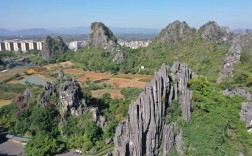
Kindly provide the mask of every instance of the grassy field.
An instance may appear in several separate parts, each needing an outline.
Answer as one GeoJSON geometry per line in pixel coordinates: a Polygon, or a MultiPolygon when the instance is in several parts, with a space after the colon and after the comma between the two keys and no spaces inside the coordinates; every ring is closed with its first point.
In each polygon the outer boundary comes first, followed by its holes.
{"type": "Polygon", "coordinates": [[[43,79],[47,78],[48,80],[48,77],[46,77],[47,73],[53,73],[57,75],[59,69],[64,68],[64,70],[65,74],[71,77],[75,77],[76,80],[82,85],[85,81],[89,80],[94,82],[98,84],[103,84],[103,83],[111,85],[112,87],[108,89],[109,88],[103,89],[93,90],[92,93],[94,97],[100,97],[105,93],[110,93],[113,99],[118,98],[123,98],[123,97],[120,92],[122,88],[129,87],[133,87],[144,88],[144,86],[154,77],[151,75],[129,74],[120,74],[114,75],[110,73],[103,73],[99,72],[85,71],[79,68],[73,68],[73,63],[66,61],[68,62],[64,62],[56,64],[52,64],[41,67],[41,68],[45,69],[43,71],[36,73],[42,76],[44,75],[43,79]]]}
{"type": "MultiPolygon", "coordinates": [[[[47,81],[51,81],[56,78],[48,74],[51,73],[57,77],[57,76],[59,69],[63,68],[66,75],[73,77],[82,85],[85,81],[89,80],[101,85],[105,83],[113,87],[110,88],[94,90],[93,89],[92,93],[94,97],[100,97],[105,93],[110,93],[112,98],[114,99],[119,98],[123,98],[123,97],[120,92],[122,88],[129,87],[133,87],[144,88],[144,86],[154,77],[151,75],[129,74],[119,74],[115,75],[108,73],[104,73],[88,71],[85,71],[79,68],[73,68],[73,63],[72,63],[68,61],[66,62],[59,63],[55,64],[52,64],[44,66],[40,66],[32,67],[33,70],[35,75],[47,81]]],[[[23,68],[12,69],[0,75],[0,81],[5,79],[8,77],[12,76],[16,73],[18,73],[22,76],[15,78],[8,82],[9,83],[20,83],[20,79],[27,77],[23,73],[29,69],[30,68],[25,68],[21,67],[23,68]]]]}
{"type": "Polygon", "coordinates": [[[25,71],[27,71],[30,67],[25,66],[21,66],[19,67],[15,67],[11,69],[9,69],[5,72],[0,72],[0,82],[4,82],[5,81],[13,78],[13,76],[14,78],[16,74],[23,75],[25,71]]]}
{"type": "Polygon", "coordinates": [[[0,99],[0,108],[11,103],[13,101],[9,100],[4,100],[0,99]]]}

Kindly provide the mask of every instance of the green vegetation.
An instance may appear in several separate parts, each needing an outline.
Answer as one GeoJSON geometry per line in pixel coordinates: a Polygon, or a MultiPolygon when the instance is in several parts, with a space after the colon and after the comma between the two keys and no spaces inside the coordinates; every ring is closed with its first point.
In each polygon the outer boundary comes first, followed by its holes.
{"type": "Polygon", "coordinates": [[[92,81],[91,80],[87,80],[82,84],[84,84],[84,88],[90,90],[106,89],[111,89],[112,87],[112,85],[104,83],[100,84],[92,81]]]}
{"type": "Polygon", "coordinates": [[[167,108],[166,113],[167,114],[166,117],[166,123],[169,123],[177,121],[178,118],[181,117],[182,113],[181,106],[178,102],[174,100],[171,105],[167,108]]]}
{"type": "Polygon", "coordinates": [[[26,155],[29,156],[48,156],[56,154],[64,151],[65,149],[65,145],[64,143],[57,140],[56,139],[49,136],[43,135],[39,135],[35,137],[30,141],[29,141],[25,147],[26,155]]]}
{"type": "Polygon", "coordinates": [[[128,102],[129,100],[129,102],[136,99],[143,90],[141,88],[133,87],[126,87],[128,88],[123,88],[121,89],[121,93],[128,102]]]}
{"type": "Polygon", "coordinates": [[[16,96],[17,94],[21,93],[25,90],[26,86],[21,84],[0,84],[0,99],[5,100],[13,100],[16,96]]]}
{"type": "Polygon", "coordinates": [[[190,87],[193,91],[193,105],[194,111],[191,119],[188,123],[184,123],[183,128],[184,135],[185,141],[185,154],[188,155],[238,155],[240,151],[246,155],[252,155],[252,149],[251,151],[252,141],[252,136],[247,131],[243,122],[239,119],[240,105],[243,100],[242,98],[237,96],[231,97],[225,96],[220,93],[219,87],[214,84],[209,82],[206,78],[202,77],[191,79],[190,87]]]}
{"type": "MultiPolygon", "coordinates": [[[[151,74],[164,63],[171,65],[176,61],[185,62],[195,72],[199,75],[205,75],[190,80],[190,87],[193,92],[193,113],[190,121],[186,123],[181,120],[181,109],[180,105],[177,101],[173,101],[166,111],[166,123],[173,123],[177,121],[177,129],[183,129],[185,155],[238,155],[239,151],[247,155],[252,155],[252,136],[248,133],[243,122],[239,120],[240,104],[245,100],[238,96],[228,97],[221,94],[221,89],[241,87],[251,87],[252,83],[252,56],[251,52],[252,46],[252,42],[243,51],[241,57],[241,63],[236,65],[233,77],[225,78],[221,84],[214,84],[223,65],[223,57],[227,52],[230,44],[226,42],[215,42],[204,40],[196,33],[191,40],[181,40],[169,46],[161,46],[154,41],[148,48],[133,49],[125,48],[123,50],[125,60],[119,64],[114,60],[116,53],[84,48],[75,52],[69,51],[63,53],[46,61],[42,61],[41,54],[36,52],[25,55],[35,64],[44,64],[53,63],[71,60],[77,66],[85,70],[114,73],[151,74]],[[144,65],[144,69],[139,68],[144,65]]],[[[102,128],[92,121],[92,115],[88,113],[78,116],[71,116],[67,118],[61,118],[60,112],[55,108],[57,101],[56,96],[51,97],[49,106],[45,107],[40,106],[39,102],[42,91],[41,87],[35,86],[32,87],[32,98],[27,102],[23,96],[17,96],[16,100],[13,99],[25,89],[25,85],[4,84],[0,85],[0,99],[8,100],[13,100],[11,105],[7,105],[0,108],[0,126],[5,132],[31,138],[31,140],[26,147],[26,155],[52,155],[66,149],[79,149],[85,152],[89,151],[93,148],[103,153],[106,147],[112,149],[112,146],[105,142],[114,137],[116,128],[119,122],[125,120],[130,102],[136,99],[143,89],[134,87],[122,88],[121,93],[126,99],[112,99],[110,94],[106,93],[100,98],[95,98],[91,97],[91,90],[111,88],[111,85],[98,83],[89,80],[83,82],[86,105],[94,107],[98,107],[101,115],[106,116],[107,124],[102,128]]],[[[16,57],[16,54],[0,53],[0,57],[16,57]]],[[[172,154],[177,155],[175,148],[172,148],[172,154]]],[[[56,73],[49,73],[50,76],[57,77],[56,73]]],[[[57,51],[57,46],[52,48],[57,51]]]]}
{"type": "Polygon", "coordinates": [[[244,48],[241,54],[241,59],[240,57],[241,62],[238,64],[236,64],[235,69],[233,75],[233,77],[229,77],[224,80],[223,79],[222,85],[223,83],[223,88],[228,88],[245,87],[251,87],[252,85],[252,48],[252,40],[248,45],[248,46],[244,48]]]}

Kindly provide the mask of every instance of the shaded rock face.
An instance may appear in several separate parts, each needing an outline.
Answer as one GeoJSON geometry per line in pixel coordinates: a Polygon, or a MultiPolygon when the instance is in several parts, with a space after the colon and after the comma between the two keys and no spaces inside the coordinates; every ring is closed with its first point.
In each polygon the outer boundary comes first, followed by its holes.
{"type": "Polygon", "coordinates": [[[60,69],[58,73],[58,79],[62,79],[65,78],[65,73],[63,69],[60,69]]]}
{"type": "Polygon", "coordinates": [[[47,83],[44,87],[44,93],[41,98],[40,101],[43,106],[51,105],[50,104],[50,98],[53,94],[55,95],[57,94],[56,85],[54,82],[47,82],[47,83]]]}
{"type": "Polygon", "coordinates": [[[247,89],[241,88],[238,88],[234,89],[227,89],[221,92],[225,95],[230,96],[239,95],[245,98],[246,100],[251,101],[252,99],[252,95],[247,89]]]}
{"type": "Polygon", "coordinates": [[[213,41],[224,41],[229,40],[229,38],[231,34],[229,29],[225,27],[219,27],[217,23],[213,21],[209,21],[209,22],[205,24],[201,27],[200,28],[198,31],[200,34],[202,38],[207,39],[213,41]]]}
{"type": "Polygon", "coordinates": [[[192,35],[195,31],[196,30],[192,28],[188,26],[188,25],[185,21],[181,22],[179,21],[175,21],[167,26],[166,28],[162,30],[158,36],[157,36],[155,40],[160,44],[164,46],[168,46],[174,43],[175,43],[180,40],[188,40],[192,38],[192,35]]]}
{"type": "Polygon", "coordinates": [[[93,107],[92,109],[91,107],[89,111],[92,115],[92,119],[99,127],[104,128],[106,125],[107,124],[106,119],[104,116],[101,116],[99,111],[98,107],[93,107]]]}
{"type": "Polygon", "coordinates": [[[242,35],[238,34],[232,39],[232,43],[230,48],[229,49],[228,54],[227,52],[223,59],[224,62],[223,71],[220,72],[218,77],[217,82],[220,82],[222,79],[228,77],[226,76],[231,76],[233,73],[235,64],[239,63],[240,62],[240,58],[242,49],[241,44],[241,36],[242,35]]]}
{"type": "Polygon", "coordinates": [[[246,125],[247,128],[249,132],[252,132],[252,103],[250,102],[243,102],[241,105],[241,109],[240,116],[243,121],[245,121],[246,125]]]}
{"type": "Polygon", "coordinates": [[[74,115],[78,115],[83,114],[84,103],[85,103],[82,92],[81,93],[81,88],[78,82],[73,80],[74,81],[66,81],[62,84],[61,84],[58,93],[59,91],[59,108],[63,113],[67,115],[69,114],[74,115]]]}
{"type": "MultiPolygon", "coordinates": [[[[42,96],[41,95],[40,103],[45,107],[51,105],[55,105],[58,110],[60,111],[64,118],[70,115],[80,115],[84,113],[85,107],[86,107],[85,102],[83,95],[81,91],[81,87],[77,81],[71,80],[73,81],[66,81],[60,84],[59,85],[59,81],[53,82],[47,82],[47,83],[44,87],[44,92],[42,96]]],[[[59,72],[60,76],[61,72],[59,72]]]]}
{"type": "Polygon", "coordinates": [[[41,53],[42,57],[43,60],[47,60],[52,58],[64,52],[68,49],[67,45],[63,42],[62,38],[58,36],[59,37],[51,38],[50,36],[46,36],[44,39],[43,45],[41,53]]]}
{"type": "Polygon", "coordinates": [[[231,46],[226,54],[223,59],[224,63],[223,69],[219,74],[217,81],[217,82],[221,82],[221,80],[229,76],[232,76],[233,74],[234,68],[236,64],[240,63],[240,60],[242,51],[248,47],[250,42],[252,41],[252,34],[242,34],[244,35],[238,34],[237,33],[232,35],[231,46]]]}
{"type": "Polygon", "coordinates": [[[118,46],[117,39],[109,28],[102,23],[100,22],[95,22],[91,24],[91,32],[92,30],[90,37],[89,47],[92,48],[97,48],[101,50],[114,51],[115,51],[117,46],[118,46]]]}
{"type": "MultiPolygon", "coordinates": [[[[162,65],[161,69],[156,72],[153,79],[145,88],[143,92],[139,95],[138,99],[129,106],[128,116],[125,122],[120,124],[116,129],[116,133],[115,137],[114,142],[116,149],[114,153],[115,156],[140,156],[145,155],[150,156],[165,155],[169,155],[170,151],[176,142],[175,138],[176,138],[174,131],[176,123],[172,123],[166,124],[164,120],[167,112],[166,111],[168,107],[171,107],[173,99],[180,101],[183,117],[186,121],[190,119],[191,114],[192,92],[187,88],[188,82],[192,77],[193,75],[192,71],[184,64],[179,63],[175,63],[170,69],[167,65],[162,65]]],[[[183,142],[181,137],[179,139],[180,143],[183,142]]],[[[178,146],[180,149],[181,145],[178,146]]]]}
{"type": "Polygon", "coordinates": [[[27,87],[23,93],[23,96],[26,101],[30,101],[29,100],[32,96],[32,86],[30,85],[29,84],[28,89],[27,87]]]}
{"type": "Polygon", "coordinates": [[[119,64],[123,62],[125,58],[124,53],[122,51],[118,51],[115,56],[114,60],[115,60],[117,64],[119,64]]]}

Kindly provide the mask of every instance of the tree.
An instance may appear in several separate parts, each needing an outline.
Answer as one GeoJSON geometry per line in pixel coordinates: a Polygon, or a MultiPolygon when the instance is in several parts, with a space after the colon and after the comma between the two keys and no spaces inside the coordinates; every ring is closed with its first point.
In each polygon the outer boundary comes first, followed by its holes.
{"type": "Polygon", "coordinates": [[[48,156],[56,154],[64,151],[65,149],[65,144],[62,142],[57,140],[57,139],[44,135],[38,135],[29,141],[25,147],[25,154],[28,156],[48,156]]]}
{"type": "Polygon", "coordinates": [[[91,122],[87,122],[84,127],[85,131],[84,137],[86,137],[84,138],[93,142],[93,143],[98,140],[101,135],[102,131],[95,123],[91,122]]]}
{"type": "Polygon", "coordinates": [[[44,108],[40,106],[38,106],[33,108],[32,114],[30,118],[31,122],[31,128],[36,135],[39,134],[56,136],[59,133],[58,128],[58,124],[60,120],[60,116],[59,113],[54,107],[50,106],[44,108]]]}

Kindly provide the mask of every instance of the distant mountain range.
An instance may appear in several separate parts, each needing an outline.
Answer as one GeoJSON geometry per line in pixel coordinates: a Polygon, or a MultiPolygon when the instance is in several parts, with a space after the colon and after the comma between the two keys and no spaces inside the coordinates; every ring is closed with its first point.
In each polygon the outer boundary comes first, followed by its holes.
{"type": "MultiPolygon", "coordinates": [[[[23,29],[11,31],[3,28],[0,28],[0,36],[9,36],[34,35],[50,35],[54,34],[58,35],[67,34],[90,34],[90,27],[88,26],[79,26],[81,27],[62,28],[37,28],[23,29]]],[[[114,27],[110,27],[111,30],[116,34],[156,34],[160,32],[160,29],[156,29],[140,28],[130,28],[114,27]]]]}

